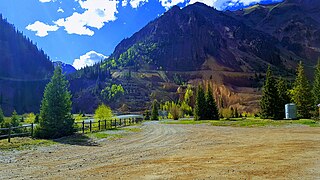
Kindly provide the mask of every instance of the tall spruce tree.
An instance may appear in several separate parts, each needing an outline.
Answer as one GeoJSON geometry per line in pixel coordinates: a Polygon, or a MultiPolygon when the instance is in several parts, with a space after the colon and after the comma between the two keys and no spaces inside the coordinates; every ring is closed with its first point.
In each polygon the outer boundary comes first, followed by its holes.
{"type": "Polygon", "coordinates": [[[36,135],[41,138],[45,138],[50,139],[62,137],[68,135],[74,134],[74,120],[72,117],[71,111],[72,105],[70,92],[68,91],[69,83],[65,78],[60,67],[57,67],[54,72],[54,74],[51,80],[47,85],[45,89],[40,111],[40,120],[39,125],[37,128],[36,135]]]}
{"type": "Polygon", "coordinates": [[[206,111],[205,112],[206,106],[206,100],[204,91],[202,86],[200,85],[199,84],[196,94],[196,100],[194,110],[194,114],[195,120],[204,120],[206,111]]]}
{"type": "Polygon", "coordinates": [[[159,120],[158,115],[159,117],[158,109],[158,105],[159,107],[157,100],[155,99],[152,104],[151,121],[152,120],[159,120]]]}
{"type": "Polygon", "coordinates": [[[302,63],[301,60],[297,68],[297,75],[294,84],[293,89],[290,91],[293,102],[296,104],[297,108],[297,112],[298,118],[310,118],[311,116],[311,112],[313,108],[313,103],[311,89],[309,82],[306,76],[305,77],[304,68],[302,63]]]}
{"type": "Polygon", "coordinates": [[[277,103],[275,119],[283,119],[285,116],[285,104],[290,103],[290,98],[288,90],[288,85],[286,81],[282,78],[281,78],[277,80],[277,84],[276,84],[278,95],[278,99],[277,103]]]}
{"type": "Polygon", "coordinates": [[[19,126],[20,123],[18,115],[16,111],[17,110],[14,110],[11,117],[11,125],[12,127],[16,127],[19,126]]]}
{"type": "Polygon", "coordinates": [[[276,82],[272,74],[271,68],[269,65],[268,68],[266,75],[266,80],[263,87],[262,94],[262,98],[260,102],[261,113],[260,111],[261,118],[265,119],[269,118],[274,119],[276,115],[276,111],[278,96],[276,85],[276,82]]]}
{"type": "Polygon", "coordinates": [[[314,104],[313,104],[315,108],[319,103],[320,105],[320,58],[319,56],[318,61],[315,71],[314,80],[313,84],[312,91],[313,96],[314,104]]]}
{"type": "Polygon", "coordinates": [[[209,120],[218,120],[219,118],[219,111],[215,100],[213,96],[212,89],[211,91],[211,87],[209,84],[208,89],[205,95],[205,99],[206,103],[205,110],[206,111],[204,119],[209,120]]]}

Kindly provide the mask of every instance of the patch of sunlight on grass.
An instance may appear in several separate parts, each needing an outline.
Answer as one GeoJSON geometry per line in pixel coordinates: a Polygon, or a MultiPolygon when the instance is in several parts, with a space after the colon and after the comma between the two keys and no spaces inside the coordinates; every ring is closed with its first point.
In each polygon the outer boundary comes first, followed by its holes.
{"type": "Polygon", "coordinates": [[[38,146],[47,146],[57,143],[51,140],[38,139],[34,139],[25,137],[18,137],[16,138],[11,138],[11,142],[9,143],[7,139],[0,140],[0,150],[20,150],[29,149],[38,146]]]}

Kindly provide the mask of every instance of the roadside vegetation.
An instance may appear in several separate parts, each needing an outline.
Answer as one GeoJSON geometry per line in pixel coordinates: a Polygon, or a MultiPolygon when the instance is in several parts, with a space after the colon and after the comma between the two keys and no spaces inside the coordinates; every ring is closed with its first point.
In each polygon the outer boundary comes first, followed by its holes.
{"type": "Polygon", "coordinates": [[[214,120],[206,120],[196,121],[188,119],[189,120],[180,120],[176,121],[170,120],[163,120],[162,123],[165,124],[209,124],[215,126],[221,126],[242,127],[279,127],[295,125],[303,125],[311,127],[320,127],[320,122],[316,120],[309,119],[291,120],[273,120],[269,119],[251,118],[234,118],[227,120],[228,119],[214,120]]]}

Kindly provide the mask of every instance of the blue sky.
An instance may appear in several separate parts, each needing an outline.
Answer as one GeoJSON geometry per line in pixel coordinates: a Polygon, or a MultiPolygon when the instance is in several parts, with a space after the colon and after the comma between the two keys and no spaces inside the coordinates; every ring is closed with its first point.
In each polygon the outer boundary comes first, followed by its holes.
{"type": "Polygon", "coordinates": [[[267,3],[278,2],[282,0],[0,0],[0,12],[10,23],[14,24],[17,29],[21,31],[47,53],[53,61],[62,61],[66,63],[72,64],[77,68],[92,64],[111,54],[118,43],[123,39],[129,37],[143,27],[149,22],[162,14],[167,10],[174,5],[178,5],[182,7],[197,2],[201,2],[214,7],[220,10],[231,9],[236,9],[256,3],[267,3]]]}

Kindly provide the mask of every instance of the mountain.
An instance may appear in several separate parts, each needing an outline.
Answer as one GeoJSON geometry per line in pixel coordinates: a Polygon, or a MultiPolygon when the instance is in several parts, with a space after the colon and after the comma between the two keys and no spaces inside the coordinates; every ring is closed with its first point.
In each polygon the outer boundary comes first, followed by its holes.
{"type": "Polygon", "coordinates": [[[305,63],[312,66],[320,55],[320,1],[316,0],[286,0],[281,3],[270,5],[257,5],[241,10],[227,13],[240,21],[241,21],[252,28],[266,33],[274,37],[280,41],[285,48],[304,59],[305,63]]]}
{"type": "Polygon", "coordinates": [[[276,75],[280,75],[293,79],[296,66],[299,61],[304,61],[310,76],[319,54],[320,43],[319,34],[319,1],[313,0],[287,0],[278,4],[266,5],[256,5],[239,11],[218,11],[201,3],[196,3],[181,9],[175,6],[158,18],[153,21],[129,38],[125,39],[118,44],[110,57],[103,62],[100,68],[110,70],[108,81],[126,85],[128,92],[122,102],[132,107],[147,106],[130,99],[134,97],[131,92],[144,92],[138,96],[151,95],[147,98],[158,98],[162,100],[178,99],[177,88],[184,88],[186,83],[195,85],[201,82],[211,82],[215,84],[214,88],[216,97],[225,107],[234,106],[243,111],[250,111],[257,112],[259,107],[260,89],[263,83],[266,67],[270,64],[276,75]],[[125,79],[130,71],[130,81],[125,79]],[[135,89],[130,88],[132,84],[136,84],[135,89]]]}
{"type": "Polygon", "coordinates": [[[276,66],[282,66],[282,62],[288,58],[284,54],[280,48],[280,42],[275,38],[268,34],[252,28],[238,20],[220,11],[216,10],[201,3],[197,3],[180,9],[177,5],[163,15],[149,24],[131,37],[122,41],[117,47],[107,62],[111,68],[114,61],[119,66],[128,67],[132,66],[136,69],[140,67],[145,68],[147,63],[150,69],[157,69],[181,71],[201,70],[206,69],[216,70],[221,68],[233,71],[247,72],[250,71],[263,71],[268,63],[270,63],[276,66]]]}
{"type": "Polygon", "coordinates": [[[55,67],[60,66],[62,68],[62,72],[67,75],[73,73],[75,73],[77,71],[72,65],[64,63],[60,61],[55,61],[57,62],[53,62],[54,66],[55,67]]]}
{"type": "Polygon", "coordinates": [[[53,66],[49,58],[44,52],[43,50],[38,49],[32,41],[24,36],[21,32],[17,31],[13,25],[9,23],[0,14],[0,89],[0,105],[6,115],[10,115],[15,109],[18,113],[35,112],[39,111],[40,103],[44,88],[50,77],[53,71],[53,66]]]}

